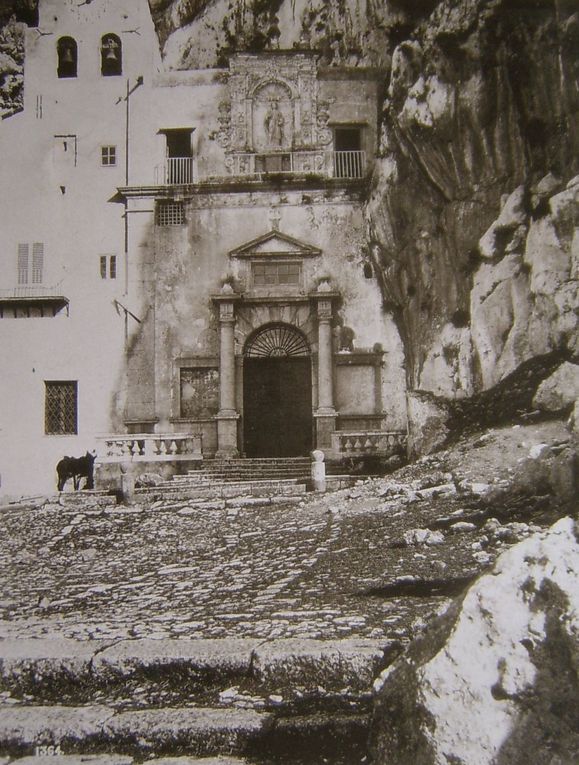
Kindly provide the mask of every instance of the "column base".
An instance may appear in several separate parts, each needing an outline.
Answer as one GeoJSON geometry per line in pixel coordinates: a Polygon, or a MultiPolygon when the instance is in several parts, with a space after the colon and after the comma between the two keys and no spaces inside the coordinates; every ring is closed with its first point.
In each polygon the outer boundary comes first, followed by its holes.
{"type": "Polygon", "coordinates": [[[316,426],[316,448],[326,451],[331,449],[332,443],[331,435],[335,430],[336,426],[337,412],[332,408],[321,408],[316,411],[314,415],[316,426]]]}
{"type": "Polygon", "coordinates": [[[233,458],[239,456],[237,430],[237,422],[240,416],[235,410],[221,410],[216,417],[217,423],[217,432],[218,448],[215,456],[221,458],[233,458]]]}

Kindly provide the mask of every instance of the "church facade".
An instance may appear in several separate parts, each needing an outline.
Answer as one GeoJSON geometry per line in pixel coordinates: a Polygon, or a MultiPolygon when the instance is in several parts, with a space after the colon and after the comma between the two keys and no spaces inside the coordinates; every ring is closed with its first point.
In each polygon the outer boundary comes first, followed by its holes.
{"type": "Polygon", "coordinates": [[[315,51],[297,49],[231,54],[224,69],[164,71],[146,0],[95,0],[88,5],[62,0],[40,0],[39,28],[27,30],[24,111],[1,122],[0,139],[5,200],[1,213],[0,335],[3,351],[1,494],[47,491],[54,483],[54,466],[61,456],[96,449],[100,469],[112,476],[119,463],[163,463],[177,470],[202,457],[298,457],[318,448],[334,461],[368,455],[386,457],[403,447],[406,426],[403,354],[397,329],[383,309],[378,275],[371,260],[364,218],[364,203],[377,145],[379,75],[366,69],[323,68],[315,51]]]}

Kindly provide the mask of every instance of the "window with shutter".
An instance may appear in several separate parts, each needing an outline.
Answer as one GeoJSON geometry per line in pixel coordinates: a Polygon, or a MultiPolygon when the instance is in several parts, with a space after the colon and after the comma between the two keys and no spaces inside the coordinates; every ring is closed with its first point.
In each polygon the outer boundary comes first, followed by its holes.
{"type": "Polygon", "coordinates": [[[42,284],[43,279],[44,243],[33,243],[32,250],[32,284],[42,284]]]}
{"type": "Polygon", "coordinates": [[[18,285],[28,284],[28,274],[29,252],[29,245],[26,243],[22,243],[18,245],[18,285]]]}

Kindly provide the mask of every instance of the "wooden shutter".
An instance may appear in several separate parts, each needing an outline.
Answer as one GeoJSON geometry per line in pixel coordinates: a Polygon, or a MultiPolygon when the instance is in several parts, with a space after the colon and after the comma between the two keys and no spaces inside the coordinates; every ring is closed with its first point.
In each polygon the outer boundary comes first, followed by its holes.
{"type": "Polygon", "coordinates": [[[22,243],[18,245],[18,284],[23,285],[28,283],[28,274],[29,252],[29,245],[26,243],[22,243]]]}
{"type": "Polygon", "coordinates": [[[43,243],[33,243],[32,250],[32,284],[42,284],[43,278],[44,245],[43,243]]]}

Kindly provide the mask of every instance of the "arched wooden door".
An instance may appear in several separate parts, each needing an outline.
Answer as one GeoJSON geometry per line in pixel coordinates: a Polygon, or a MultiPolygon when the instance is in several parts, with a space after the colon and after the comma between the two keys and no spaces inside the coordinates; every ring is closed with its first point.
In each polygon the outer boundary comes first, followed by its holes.
{"type": "Polygon", "coordinates": [[[250,337],[245,347],[243,367],[244,429],[244,451],[247,457],[278,457],[307,455],[312,447],[312,379],[310,350],[306,339],[300,331],[290,325],[282,324],[273,324],[261,328],[250,337]]]}

